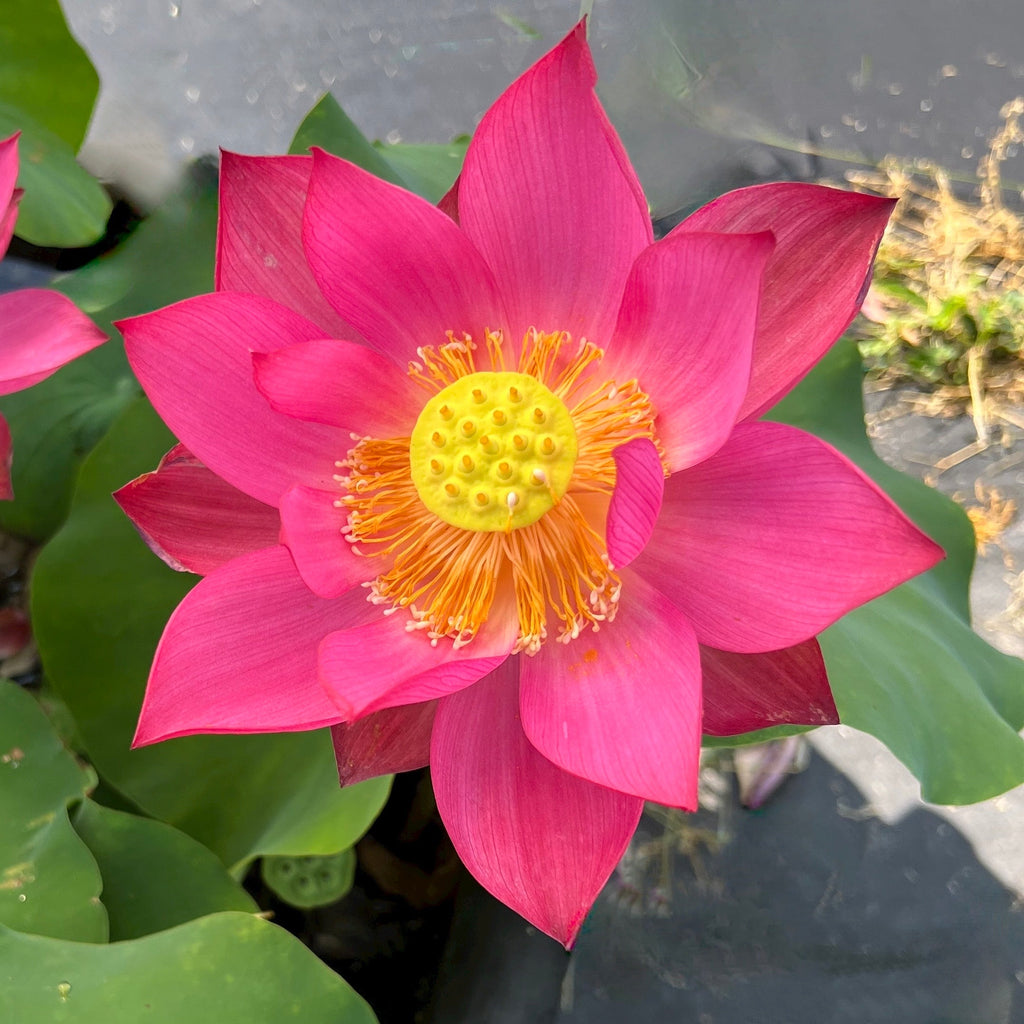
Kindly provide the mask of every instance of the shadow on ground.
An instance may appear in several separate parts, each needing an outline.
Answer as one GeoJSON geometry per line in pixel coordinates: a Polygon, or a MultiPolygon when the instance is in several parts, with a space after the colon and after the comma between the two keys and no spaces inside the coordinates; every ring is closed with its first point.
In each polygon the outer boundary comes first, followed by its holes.
{"type": "MultiPolygon", "coordinates": [[[[926,809],[917,809],[893,827],[861,811],[865,800],[850,781],[817,756],[764,810],[732,814],[728,826],[731,836],[715,853],[702,854],[699,871],[675,841],[666,849],[672,882],[653,910],[648,900],[623,899],[622,885],[609,885],[577,946],[563,991],[559,1024],[617,1024],[629,1020],[676,1020],[707,1024],[1004,1024],[1024,1020],[1024,919],[1018,899],[979,864],[970,845],[953,827],[926,809]]],[[[708,824],[707,815],[698,815],[692,825],[708,824]]]]}

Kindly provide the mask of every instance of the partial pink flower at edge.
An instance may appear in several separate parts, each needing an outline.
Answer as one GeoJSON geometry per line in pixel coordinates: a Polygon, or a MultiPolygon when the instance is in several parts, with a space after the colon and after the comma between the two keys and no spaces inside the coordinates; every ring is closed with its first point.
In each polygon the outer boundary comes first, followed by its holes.
{"type": "Polygon", "coordinates": [[[752,419],[800,379],[853,318],[891,204],[808,185],[771,185],[729,193],[655,244],[637,179],[593,92],[594,70],[581,25],[501,96],[482,121],[442,210],[321,151],[311,157],[224,157],[218,291],[121,324],[132,365],[154,405],[189,450],[117,496],[155,550],[172,564],[209,573],[168,623],[151,675],[136,743],[199,732],[246,732],[332,725],[343,782],[430,763],[439,809],[460,854],[483,885],[566,945],[625,847],[646,798],[693,810],[701,732],[728,734],[786,722],[813,725],[837,720],[815,635],[850,609],[930,567],[942,553],[847,459],[807,433],[752,419]],[[572,419],[578,452],[562,477],[563,417],[572,419]],[[479,529],[460,503],[462,492],[500,527],[479,529]],[[522,415],[514,407],[526,389],[535,397],[522,415]],[[214,494],[208,522],[191,526],[214,494]]]}
{"type": "MultiPolygon", "coordinates": [[[[62,366],[105,341],[107,337],[68,298],[55,292],[42,289],[25,289],[0,295],[0,394],[7,394],[27,388],[49,376],[62,366]]],[[[18,134],[0,141],[0,257],[6,252],[14,230],[21,191],[15,188],[18,174],[18,134]]],[[[8,425],[0,420],[0,499],[10,499],[13,495],[10,478],[11,440],[8,425]]]]}

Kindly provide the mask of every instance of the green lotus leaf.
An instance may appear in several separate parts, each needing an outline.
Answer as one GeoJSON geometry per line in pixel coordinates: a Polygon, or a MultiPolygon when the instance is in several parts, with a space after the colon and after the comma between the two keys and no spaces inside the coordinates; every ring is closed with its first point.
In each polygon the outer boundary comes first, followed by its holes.
{"type": "Polygon", "coordinates": [[[0,22],[0,104],[15,106],[61,139],[75,153],[84,139],[99,88],[99,78],[88,57],[69,31],[58,0],[4,0],[0,22]]]}
{"type": "Polygon", "coordinates": [[[215,854],[187,835],[161,822],[108,808],[87,799],[78,806],[73,817],[74,827],[96,859],[103,881],[102,900],[109,918],[109,941],[133,939],[221,911],[257,912],[259,908],[245,890],[232,878],[215,854]]]}
{"type": "Polygon", "coordinates": [[[63,139],[17,107],[0,102],[0,138],[7,138],[20,130],[18,186],[25,191],[19,205],[15,234],[34,245],[46,247],[75,248],[93,244],[104,235],[112,207],[111,199],[99,182],[77,163],[74,149],[63,139]]]}
{"type": "Polygon", "coordinates": [[[190,1021],[241,1024],[294,1021],[303,1024],[375,1024],[376,1019],[364,1000],[290,933],[254,915],[221,912],[144,938],[105,945],[90,945],[20,934],[0,926],[0,1020],[36,1024],[174,1024],[190,1021]]]}
{"type": "Polygon", "coordinates": [[[302,121],[289,150],[293,154],[304,154],[315,145],[346,159],[385,180],[402,186],[435,203],[446,193],[459,174],[469,141],[469,136],[461,136],[449,144],[391,144],[368,140],[331,95],[327,93],[302,121]]]}
{"type": "Polygon", "coordinates": [[[32,695],[9,681],[0,681],[0,890],[0,923],[25,932],[88,942],[104,942],[107,937],[107,916],[100,902],[101,878],[96,862],[69,822],[67,805],[82,798],[95,784],[95,775],[81,766],[65,747],[32,695]]]}
{"type": "Polygon", "coordinates": [[[330,904],[344,897],[352,887],[356,865],[355,851],[349,849],[332,856],[280,857],[263,857],[261,864],[261,876],[264,882],[278,897],[296,907],[306,909],[330,904]]]}

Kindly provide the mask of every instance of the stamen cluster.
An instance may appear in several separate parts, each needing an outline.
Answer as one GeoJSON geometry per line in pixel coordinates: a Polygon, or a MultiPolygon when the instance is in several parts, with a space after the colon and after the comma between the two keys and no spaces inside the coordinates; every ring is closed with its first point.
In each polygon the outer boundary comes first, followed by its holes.
{"type": "Polygon", "coordinates": [[[372,602],[387,606],[385,615],[405,608],[410,630],[425,630],[433,645],[447,637],[458,647],[470,642],[492,614],[516,614],[519,623],[516,650],[535,654],[548,636],[548,616],[558,621],[557,639],[564,643],[614,617],[621,584],[604,546],[604,519],[615,478],[614,449],[634,438],[656,439],[652,404],[635,379],[620,385],[596,373],[603,351],[584,340],[574,346],[568,334],[529,331],[515,369],[506,369],[501,333],[486,331],[486,367],[477,367],[478,347],[469,335],[419,350],[408,372],[431,395],[409,438],[361,438],[339,466],[337,478],[345,493],[335,503],[349,511],[342,532],[358,554],[382,560],[381,573],[368,585],[372,602]]]}

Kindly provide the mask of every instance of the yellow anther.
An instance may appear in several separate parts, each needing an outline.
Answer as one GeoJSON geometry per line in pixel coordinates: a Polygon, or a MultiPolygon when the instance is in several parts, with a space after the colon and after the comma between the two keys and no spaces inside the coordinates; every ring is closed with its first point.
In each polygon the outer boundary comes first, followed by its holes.
{"type": "Polygon", "coordinates": [[[446,438],[439,432],[436,431],[432,434],[431,439],[433,445],[439,448],[443,448],[446,443],[446,438]]]}

